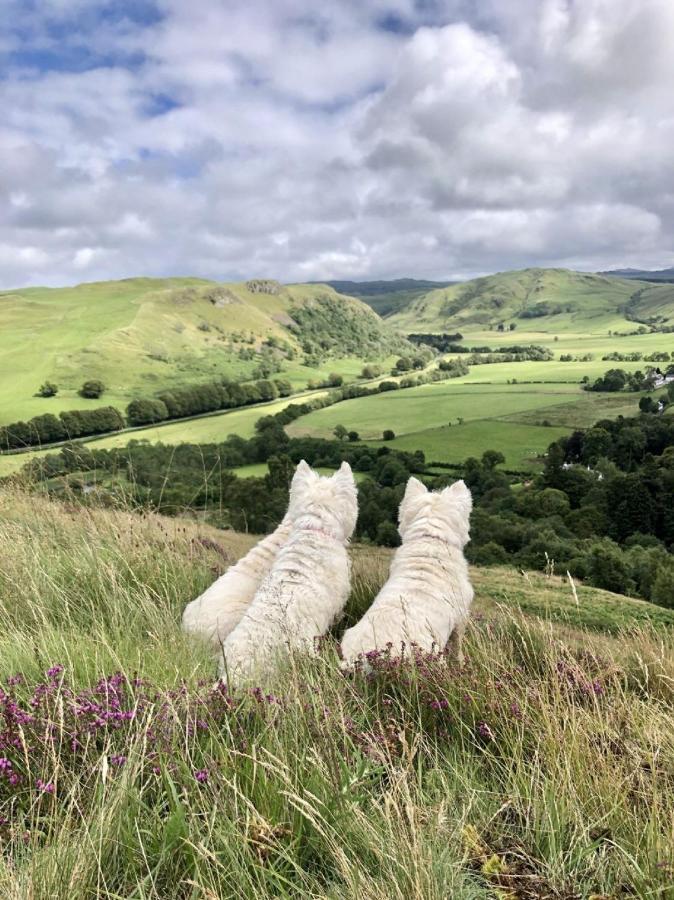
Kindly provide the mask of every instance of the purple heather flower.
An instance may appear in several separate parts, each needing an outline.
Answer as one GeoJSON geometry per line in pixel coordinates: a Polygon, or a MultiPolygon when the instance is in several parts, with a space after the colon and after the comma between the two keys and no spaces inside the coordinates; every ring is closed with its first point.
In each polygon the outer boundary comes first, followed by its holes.
{"type": "Polygon", "coordinates": [[[0,757],[0,772],[11,771],[12,767],[12,762],[8,758],[4,757],[0,757]]]}
{"type": "Polygon", "coordinates": [[[197,770],[195,773],[195,778],[197,782],[202,783],[206,783],[208,780],[209,774],[207,770],[197,770]]]}
{"type": "Polygon", "coordinates": [[[56,665],[49,668],[45,673],[47,677],[52,678],[56,678],[64,671],[64,667],[61,665],[56,665]]]}
{"type": "Polygon", "coordinates": [[[116,766],[121,767],[125,764],[127,760],[127,756],[120,754],[112,754],[109,758],[110,764],[116,766]]]}
{"type": "Polygon", "coordinates": [[[489,725],[485,722],[480,722],[477,727],[477,732],[482,739],[490,740],[494,740],[495,737],[489,725]]]}
{"type": "Polygon", "coordinates": [[[43,793],[53,794],[55,789],[53,782],[44,782],[43,780],[38,778],[36,784],[37,789],[43,793]]]}

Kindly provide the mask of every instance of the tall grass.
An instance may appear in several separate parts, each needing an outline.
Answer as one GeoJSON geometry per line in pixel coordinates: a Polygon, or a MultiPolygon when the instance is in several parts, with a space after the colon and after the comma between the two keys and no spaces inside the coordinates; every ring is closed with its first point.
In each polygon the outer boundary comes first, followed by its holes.
{"type": "MultiPolygon", "coordinates": [[[[670,631],[641,628],[616,636],[571,631],[505,607],[475,619],[467,639],[467,664],[460,670],[441,653],[401,665],[382,655],[369,674],[341,675],[332,636],[315,658],[288,659],[272,682],[231,694],[213,685],[215,668],[206,651],[180,635],[181,607],[246,547],[246,538],[216,534],[188,521],[83,509],[7,492],[0,496],[0,896],[11,898],[263,898],[267,897],[396,898],[674,897],[674,643],[670,631]]],[[[345,620],[352,621],[366,607],[385,574],[385,556],[360,550],[355,556],[354,589],[345,620]]]]}

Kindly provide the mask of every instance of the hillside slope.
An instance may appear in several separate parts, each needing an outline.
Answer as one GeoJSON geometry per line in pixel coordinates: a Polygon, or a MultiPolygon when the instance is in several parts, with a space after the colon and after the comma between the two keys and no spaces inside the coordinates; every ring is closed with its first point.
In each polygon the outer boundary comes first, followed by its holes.
{"type": "Polygon", "coordinates": [[[474,570],[477,601],[466,639],[466,664],[436,653],[412,665],[373,659],[371,675],[340,672],[334,639],[366,609],[387,571],[387,555],[366,548],[354,550],[353,592],[345,617],[316,655],[302,654],[258,685],[227,689],[213,686],[215,665],[206,649],[180,632],[181,610],[250,545],[250,538],[211,530],[195,521],[90,509],[0,490],[0,843],[0,896],[10,898],[231,898],[324,897],[358,900],[379,898],[549,898],[673,896],[674,872],[671,826],[674,814],[673,641],[668,623],[642,627],[629,613],[649,605],[581,588],[577,602],[559,578],[527,577],[505,570],[474,570]]]}
{"type": "Polygon", "coordinates": [[[407,307],[416,299],[434,290],[443,288],[455,283],[451,281],[431,281],[408,278],[401,278],[392,280],[368,281],[361,282],[340,280],[333,280],[326,282],[338,292],[359,298],[373,309],[381,316],[385,318],[407,307]]]}
{"type": "Polygon", "coordinates": [[[418,298],[390,318],[389,322],[401,331],[408,333],[415,331],[445,332],[490,330],[502,325],[507,328],[513,323],[519,331],[606,333],[610,330],[625,331],[634,330],[641,323],[674,324],[674,285],[650,283],[560,269],[526,269],[495,274],[430,292],[418,298]]]}
{"type": "Polygon", "coordinates": [[[142,278],[57,289],[35,288],[0,293],[0,423],[83,405],[75,392],[85,379],[101,379],[109,389],[100,402],[122,404],[132,396],[150,394],[161,388],[222,376],[238,379],[251,377],[263,362],[285,371],[302,385],[318,371],[303,364],[309,356],[313,367],[332,357],[376,358],[394,352],[400,341],[369,307],[356,298],[344,297],[325,285],[283,285],[261,280],[237,284],[220,284],[192,278],[153,279],[142,278]],[[33,396],[45,379],[59,385],[59,396],[47,400],[33,396]]]}

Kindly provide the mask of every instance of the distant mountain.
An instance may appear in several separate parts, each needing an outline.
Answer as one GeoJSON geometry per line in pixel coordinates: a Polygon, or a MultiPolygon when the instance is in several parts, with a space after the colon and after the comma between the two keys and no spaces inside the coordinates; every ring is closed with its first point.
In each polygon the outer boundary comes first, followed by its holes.
{"type": "Polygon", "coordinates": [[[407,278],[400,279],[369,281],[360,282],[345,280],[333,280],[324,282],[340,293],[359,298],[366,303],[382,317],[387,317],[409,305],[412,301],[430,291],[458,283],[454,281],[432,281],[407,278]]]}
{"type": "Polygon", "coordinates": [[[494,274],[429,292],[417,298],[389,318],[390,323],[405,333],[424,331],[434,332],[485,331],[500,328],[531,332],[561,333],[565,331],[573,332],[604,333],[634,329],[639,324],[674,324],[674,285],[658,284],[613,276],[577,272],[564,269],[542,269],[536,268],[494,274]]]}
{"type": "Polygon", "coordinates": [[[674,282],[674,267],[658,270],[646,270],[631,268],[604,271],[599,274],[652,282],[674,282]]]}

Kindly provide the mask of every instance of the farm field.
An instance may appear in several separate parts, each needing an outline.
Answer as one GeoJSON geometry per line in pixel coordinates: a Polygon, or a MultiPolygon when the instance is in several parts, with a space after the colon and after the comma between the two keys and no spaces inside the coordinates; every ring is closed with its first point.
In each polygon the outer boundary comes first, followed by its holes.
{"type": "Polygon", "coordinates": [[[470,457],[479,457],[487,450],[497,450],[504,454],[506,468],[539,470],[543,461],[537,457],[544,454],[550,444],[558,438],[568,434],[570,429],[563,427],[546,427],[534,425],[515,425],[509,422],[493,419],[466,422],[462,425],[446,426],[398,436],[392,441],[376,441],[375,443],[410,452],[421,449],[429,462],[459,463],[470,457]]]}
{"type": "MultiPolygon", "coordinates": [[[[362,440],[374,440],[405,451],[423,450],[428,460],[457,463],[470,456],[478,456],[487,449],[498,449],[504,454],[508,466],[522,468],[541,466],[537,456],[544,453],[551,442],[576,428],[588,427],[601,418],[636,414],[640,394],[596,394],[583,391],[574,384],[488,384],[457,379],[397,392],[391,392],[349,401],[314,412],[293,422],[287,429],[292,436],[313,436],[330,437],[337,423],[358,432],[362,440]],[[381,442],[384,429],[393,430],[396,436],[393,441],[381,442]]],[[[499,369],[499,364],[475,369],[499,369]]]]}

